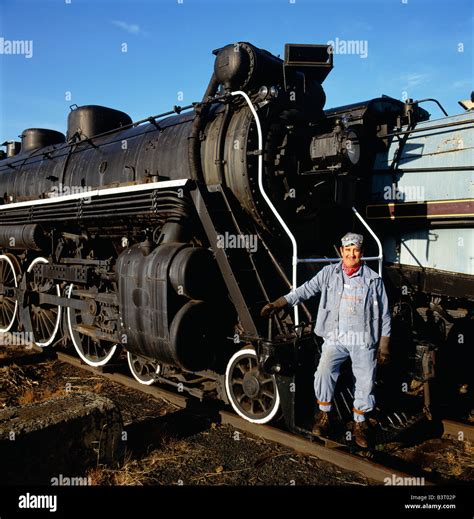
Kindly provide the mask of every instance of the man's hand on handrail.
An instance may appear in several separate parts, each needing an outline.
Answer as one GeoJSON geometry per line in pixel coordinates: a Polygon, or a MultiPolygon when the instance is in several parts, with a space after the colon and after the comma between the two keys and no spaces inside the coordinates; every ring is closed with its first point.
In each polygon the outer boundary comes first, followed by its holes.
{"type": "Polygon", "coordinates": [[[269,317],[275,313],[277,311],[283,308],[288,304],[285,298],[283,296],[274,301],[269,303],[262,308],[261,312],[261,316],[264,317],[269,317]]]}

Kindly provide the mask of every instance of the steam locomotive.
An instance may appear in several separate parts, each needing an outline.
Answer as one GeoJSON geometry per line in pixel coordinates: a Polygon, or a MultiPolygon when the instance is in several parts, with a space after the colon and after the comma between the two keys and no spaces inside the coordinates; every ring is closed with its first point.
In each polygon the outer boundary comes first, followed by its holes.
{"type": "MultiPolygon", "coordinates": [[[[449,406],[434,380],[452,372],[453,363],[464,367],[472,354],[472,314],[474,297],[473,254],[474,245],[472,184],[473,112],[431,121],[421,102],[384,97],[327,110],[322,84],[333,67],[333,53],[328,45],[285,44],[284,60],[243,41],[214,50],[214,70],[202,101],[136,122],[119,110],[92,105],[70,108],[66,133],[32,127],[21,134],[21,142],[5,141],[7,149],[0,158],[0,333],[27,334],[37,346],[48,347],[72,344],[83,363],[100,368],[126,354],[131,373],[141,384],[167,384],[200,398],[223,400],[249,422],[266,423],[281,416],[290,430],[308,436],[315,406],[311,380],[320,355],[320,339],[313,334],[316,300],[265,319],[260,314],[261,307],[312,276],[325,262],[338,260],[333,250],[341,235],[350,230],[366,234],[366,258],[380,262],[392,305],[394,363],[379,375],[378,422],[382,428],[404,429],[416,414],[432,410],[435,394],[449,406]],[[434,369],[435,354],[446,360],[444,373],[434,369]]],[[[350,416],[351,384],[349,375],[340,378],[336,406],[342,425],[350,416]]],[[[466,402],[473,397],[467,374],[460,369],[450,385],[453,402],[462,391],[466,402]]]]}

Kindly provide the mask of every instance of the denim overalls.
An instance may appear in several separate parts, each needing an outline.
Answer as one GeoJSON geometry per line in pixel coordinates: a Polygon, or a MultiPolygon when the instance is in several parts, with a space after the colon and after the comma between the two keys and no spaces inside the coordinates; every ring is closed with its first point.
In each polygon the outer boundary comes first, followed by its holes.
{"type": "MultiPolygon", "coordinates": [[[[332,402],[335,387],[339,374],[341,365],[347,357],[351,358],[353,374],[355,378],[354,410],[354,421],[365,421],[364,413],[373,409],[375,402],[373,391],[376,363],[376,348],[364,346],[363,341],[365,326],[363,301],[365,284],[360,270],[350,277],[343,273],[344,283],[339,309],[339,326],[333,337],[327,338],[322,347],[322,355],[315,376],[314,385],[316,398],[320,402],[332,402]]],[[[320,410],[327,411],[331,410],[331,405],[319,404],[320,410]]]]}
{"type": "Polygon", "coordinates": [[[320,409],[324,411],[330,410],[336,384],[342,363],[347,357],[351,357],[353,374],[355,378],[354,413],[354,421],[365,421],[364,413],[373,409],[375,401],[373,391],[376,363],[377,344],[381,335],[390,337],[390,313],[385,289],[382,281],[377,274],[364,264],[349,278],[343,271],[341,261],[337,264],[326,266],[314,277],[285,296],[289,305],[295,305],[321,292],[321,299],[318,310],[315,332],[325,339],[322,349],[322,355],[315,376],[314,388],[320,409]]]}

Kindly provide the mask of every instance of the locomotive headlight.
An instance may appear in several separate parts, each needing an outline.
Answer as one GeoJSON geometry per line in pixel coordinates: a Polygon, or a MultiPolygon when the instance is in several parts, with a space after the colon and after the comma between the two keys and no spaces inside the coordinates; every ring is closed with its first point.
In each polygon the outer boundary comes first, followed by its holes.
{"type": "Polygon", "coordinates": [[[263,100],[267,98],[269,91],[268,87],[264,85],[262,86],[261,86],[258,92],[258,95],[259,99],[263,100]]]}
{"type": "Polygon", "coordinates": [[[361,153],[361,149],[358,135],[354,130],[348,129],[344,131],[343,146],[343,152],[350,165],[354,166],[358,164],[360,160],[361,153]]]}

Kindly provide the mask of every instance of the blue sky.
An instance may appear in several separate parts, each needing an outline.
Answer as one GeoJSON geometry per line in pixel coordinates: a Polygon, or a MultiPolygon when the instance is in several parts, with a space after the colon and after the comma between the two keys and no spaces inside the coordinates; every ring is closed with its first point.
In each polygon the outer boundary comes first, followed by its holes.
{"type": "MultiPolygon", "coordinates": [[[[285,43],[326,43],[330,40],[365,42],[368,56],[339,54],[334,55],[334,68],[324,84],[328,108],[386,94],[400,99],[405,95],[415,98],[437,97],[450,114],[461,112],[456,101],[468,97],[473,87],[473,0],[181,0],[0,0],[0,43],[15,40],[33,41],[32,57],[0,53],[0,140],[13,139],[27,127],[43,127],[65,131],[69,105],[100,104],[124,110],[135,120],[166,111],[176,104],[184,105],[201,99],[213,69],[213,49],[237,41],[247,41],[282,56],[285,43]]],[[[440,112],[430,106],[434,119],[440,112]]]]}

